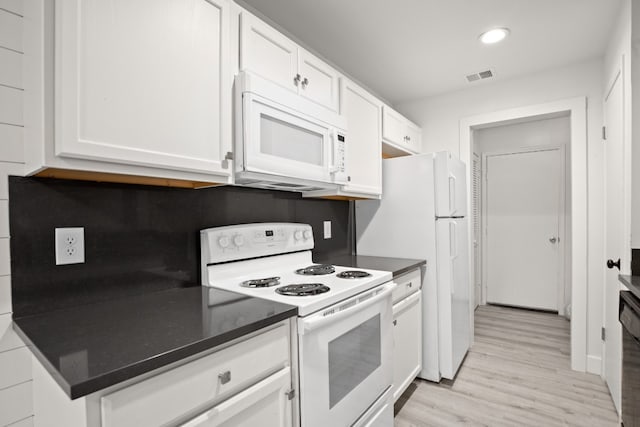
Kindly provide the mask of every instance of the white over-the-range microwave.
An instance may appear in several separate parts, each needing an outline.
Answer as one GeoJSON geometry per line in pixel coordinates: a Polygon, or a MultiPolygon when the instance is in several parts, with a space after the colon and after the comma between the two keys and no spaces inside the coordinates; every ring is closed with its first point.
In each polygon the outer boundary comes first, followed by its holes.
{"type": "Polygon", "coordinates": [[[263,188],[304,192],[335,188],[340,185],[346,184],[349,178],[347,173],[346,126],[345,118],[312,101],[303,98],[281,86],[249,72],[241,72],[235,79],[235,148],[234,152],[235,172],[235,183],[242,185],[263,188]]]}

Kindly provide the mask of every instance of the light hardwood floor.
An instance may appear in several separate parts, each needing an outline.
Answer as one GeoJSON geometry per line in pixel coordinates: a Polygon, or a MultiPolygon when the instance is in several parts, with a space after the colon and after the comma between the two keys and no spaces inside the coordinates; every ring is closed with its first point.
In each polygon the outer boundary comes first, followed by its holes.
{"type": "Polygon", "coordinates": [[[462,365],[454,382],[436,384],[417,379],[396,403],[395,427],[422,426],[560,426],[603,427],[616,426],[618,418],[605,384],[599,376],[575,372],[570,369],[570,345],[569,322],[558,315],[492,306],[481,306],[475,312],[475,342],[462,365]]]}

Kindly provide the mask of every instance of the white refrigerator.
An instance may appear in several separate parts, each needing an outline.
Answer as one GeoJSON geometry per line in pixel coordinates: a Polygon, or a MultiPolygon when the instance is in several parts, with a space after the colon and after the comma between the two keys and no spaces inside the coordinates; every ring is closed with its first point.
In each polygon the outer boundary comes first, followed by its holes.
{"type": "Polygon", "coordinates": [[[447,152],[440,152],[387,159],[383,160],[383,200],[356,201],[356,214],[357,254],[364,255],[420,259],[428,260],[422,282],[423,326],[423,364],[419,377],[431,381],[439,381],[443,378],[453,379],[470,345],[471,340],[470,319],[471,312],[470,297],[466,174],[465,164],[447,152]]]}

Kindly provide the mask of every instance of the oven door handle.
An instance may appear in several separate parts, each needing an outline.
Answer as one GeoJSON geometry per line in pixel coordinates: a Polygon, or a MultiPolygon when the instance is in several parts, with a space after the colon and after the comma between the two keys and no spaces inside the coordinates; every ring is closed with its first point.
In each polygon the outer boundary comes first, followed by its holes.
{"type": "MultiPolygon", "coordinates": [[[[299,331],[301,335],[311,332],[331,323],[336,322],[346,317],[363,310],[376,304],[380,301],[390,296],[397,284],[391,282],[383,285],[383,291],[372,297],[366,299],[337,312],[325,315],[319,314],[307,319],[302,319],[299,331]]],[[[362,293],[366,294],[367,292],[362,293]]]]}

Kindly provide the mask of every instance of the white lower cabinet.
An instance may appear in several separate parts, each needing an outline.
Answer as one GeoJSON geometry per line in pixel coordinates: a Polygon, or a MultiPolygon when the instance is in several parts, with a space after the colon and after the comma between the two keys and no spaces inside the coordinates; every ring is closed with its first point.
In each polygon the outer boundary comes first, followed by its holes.
{"type": "Polygon", "coordinates": [[[394,402],[398,399],[416,377],[421,370],[422,358],[422,294],[417,287],[414,292],[408,296],[394,304],[393,308],[394,338],[394,357],[393,394],[394,402]]]}
{"type": "Polygon", "coordinates": [[[270,427],[287,427],[292,425],[291,412],[291,404],[287,394],[291,386],[291,369],[287,367],[237,395],[215,406],[209,410],[180,426],[185,427],[215,427],[222,426],[249,427],[253,426],[270,427]]]}
{"type": "Polygon", "coordinates": [[[292,321],[287,320],[240,339],[233,344],[160,372],[153,372],[72,401],[67,396],[38,362],[34,362],[35,427],[146,427],[169,426],[239,426],[294,427],[299,424],[293,414],[297,407],[297,393],[292,385],[297,383],[291,365],[291,349],[292,321]]]}

